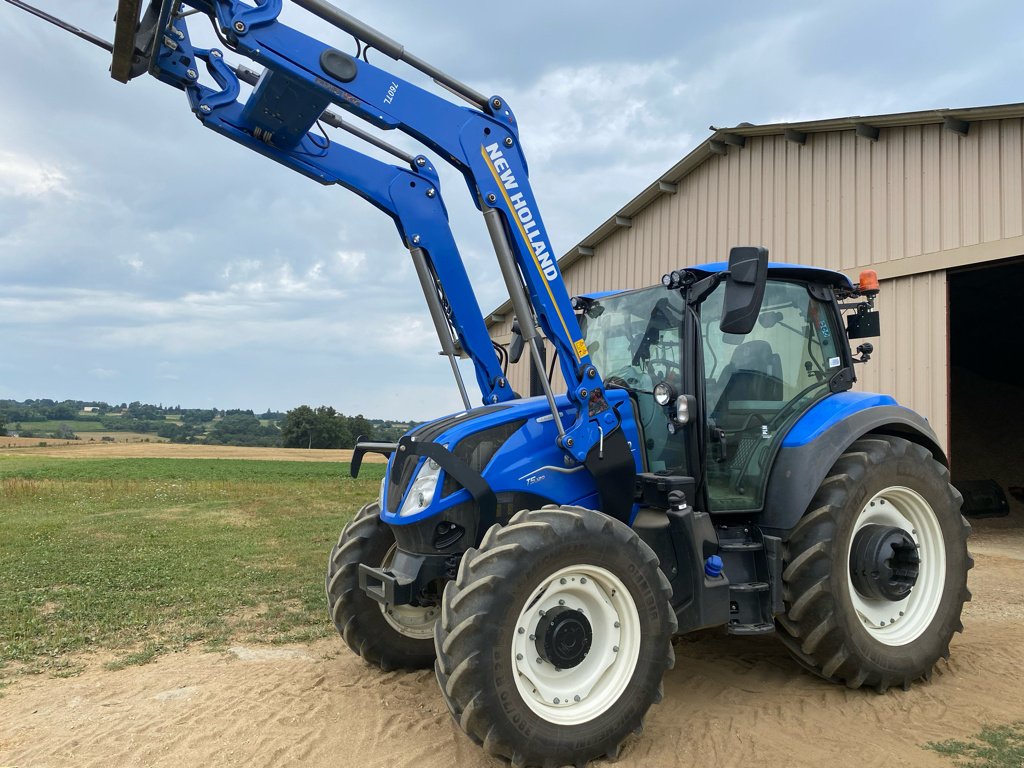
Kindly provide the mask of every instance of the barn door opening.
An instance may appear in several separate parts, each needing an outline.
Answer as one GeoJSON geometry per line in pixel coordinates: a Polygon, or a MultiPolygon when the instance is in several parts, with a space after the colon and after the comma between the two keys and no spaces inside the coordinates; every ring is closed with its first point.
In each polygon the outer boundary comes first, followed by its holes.
{"type": "Polygon", "coordinates": [[[986,489],[985,481],[995,481],[1006,500],[1005,510],[1020,520],[1024,515],[1024,349],[1024,257],[949,272],[950,436],[950,454],[954,484],[965,494],[965,508],[990,506],[993,512],[1002,503],[990,482],[986,489]]]}

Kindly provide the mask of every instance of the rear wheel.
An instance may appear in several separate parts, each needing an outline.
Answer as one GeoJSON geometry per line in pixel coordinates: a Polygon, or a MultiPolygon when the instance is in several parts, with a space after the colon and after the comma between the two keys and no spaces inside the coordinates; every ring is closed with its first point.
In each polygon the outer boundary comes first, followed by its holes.
{"type": "Polygon", "coordinates": [[[439,613],[439,607],[397,606],[381,604],[369,597],[359,586],[359,564],[365,563],[374,567],[385,567],[391,562],[396,546],[392,532],[379,516],[379,505],[375,502],[362,508],[351,522],[346,525],[329,559],[326,580],[326,590],[330,615],[339,633],[352,650],[368,662],[388,671],[396,668],[417,669],[430,667],[434,661],[433,626],[439,613]]]}
{"type": "Polygon", "coordinates": [[[652,551],[627,526],[596,512],[579,508],[553,508],[517,514],[506,527],[492,526],[479,547],[464,556],[457,579],[446,586],[435,639],[437,652],[436,673],[450,711],[468,735],[491,754],[511,760],[516,765],[580,765],[604,755],[616,756],[626,736],[638,730],[650,705],[661,699],[661,678],[674,661],[670,640],[677,624],[669,603],[671,590],[652,551]]]}
{"type": "Polygon", "coordinates": [[[963,603],[971,597],[966,585],[968,569],[974,564],[965,547],[970,528],[959,512],[961,497],[949,483],[949,473],[925,448],[896,437],[874,436],[855,442],[826,476],[804,517],[793,530],[785,547],[784,590],[786,612],[778,618],[781,639],[804,666],[823,677],[856,688],[866,684],[882,692],[892,685],[907,687],[916,679],[929,677],[937,659],[948,656],[952,634],[963,629],[960,619],[963,603]]]}

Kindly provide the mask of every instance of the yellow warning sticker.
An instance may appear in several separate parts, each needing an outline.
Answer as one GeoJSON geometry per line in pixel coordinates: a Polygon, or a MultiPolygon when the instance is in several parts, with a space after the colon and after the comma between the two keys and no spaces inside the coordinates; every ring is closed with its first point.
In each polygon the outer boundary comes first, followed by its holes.
{"type": "Polygon", "coordinates": [[[583,339],[575,341],[575,350],[577,357],[581,360],[588,355],[588,349],[583,339]]]}

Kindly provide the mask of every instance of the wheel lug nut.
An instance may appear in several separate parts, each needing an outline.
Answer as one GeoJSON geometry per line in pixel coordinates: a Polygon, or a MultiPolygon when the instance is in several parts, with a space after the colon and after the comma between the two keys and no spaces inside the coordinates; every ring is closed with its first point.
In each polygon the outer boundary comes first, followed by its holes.
{"type": "Polygon", "coordinates": [[[517,661],[522,661],[523,659],[524,658],[522,654],[517,654],[516,657],[517,661]]]}
{"type": "Polygon", "coordinates": [[[579,702],[581,701],[581,697],[579,695],[575,695],[577,696],[574,696],[574,701],[578,703],[579,702]]]}
{"type": "Polygon", "coordinates": [[[620,628],[620,622],[616,621],[614,623],[614,628],[620,628]]]}
{"type": "Polygon", "coordinates": [[[587,579],[585,577],[581,577],[580,582],[581,584],[585,584],[587,583],[587,579]]]}
{"type": "Polygon", "coordinates": [[[560,699],[557,697],[556,696],[553,700],[553,703],[556,704],[556,705],[560,703],[560,699]]]}
{"type": "Polygon", "coordinates": [[[517,629],[518,634],[523,634],[525,633],[525,629],[521,627],[517,629]]]}
{"type": "Polygon", "coordinates": [[[565,604],[565,603],[564,599],[560,599],[558,602],[560,606],[564,606],[565,604]]]}
{"type": "Polygon", "coordinates": [[[535,641],[536,639],[536,635],[532,634],[529,635],[529,640],[531,641],[535,641]]]}
{"type": "Polygon", "coordinates": [[[565,578],[561,578],[560,580],[560,584],[564,585],[568,582],[567,581],[565,578]]]}
{"type": "Polygon", "coordinates": [[[613,646],[612,651],[615,653],[619,652],[619,647],[617,646],[613,646]]]}
{"type": "Polygon", "coordinates": [[[539,657],[537,657],[536,662],[537,664],[541,665],[543,664],[543,660],[539,657]]]}

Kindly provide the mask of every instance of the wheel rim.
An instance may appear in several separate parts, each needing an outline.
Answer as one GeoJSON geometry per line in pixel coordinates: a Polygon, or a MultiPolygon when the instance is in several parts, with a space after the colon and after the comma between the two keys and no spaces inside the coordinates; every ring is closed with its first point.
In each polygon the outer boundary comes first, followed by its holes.
{"type": "MultiPolygon", "coordinates": [[[[434,626],[439,610],[434,606],[423,607],[408,605],[395,605],[379,603],[379,607],[386,622],[401,635],[418,640],[432,639],[434,626]]],[[[381,568],[387,569],[391,563],[398,545],[392,545],[381,564],[381,568]]]]}
{"type": "Polygon", "coordinates": [[[516,685],[527,707],[547,721],[561,725],[574,725],[590,721],[611,707],[625,690],[637,665],[640,645],[640,619],[634,600],[619,578],[605,568],[581,564],[564,568],[547,577],[532,593],[517,618],[512,646],[512,661],[516,685]],[[560,659],[572,667],[557,669],[550,658],[560,659]],[[587,637],[589,641],[582,650],[577,643],[587,637]]]}
{"type": "Polygon", "coordinates": [[[916,580],[908,595],[901,600],[870,597],[857,591],[849,565],[847,570],[849,594],[862,626],[873,638],[889,646],[905,645],[915,640],[929,627],[939,608],[945,582],[946,562],[942,531],[937,518],[928,502],[914,490],[899,485],[884,489],[871,498],[861,511],[851,535],[847,555],[847,564],[851,559],[853,545],[859,531],[869,526],[884,526],[901,529],[917,546],[920,560],[916,580]]]}

